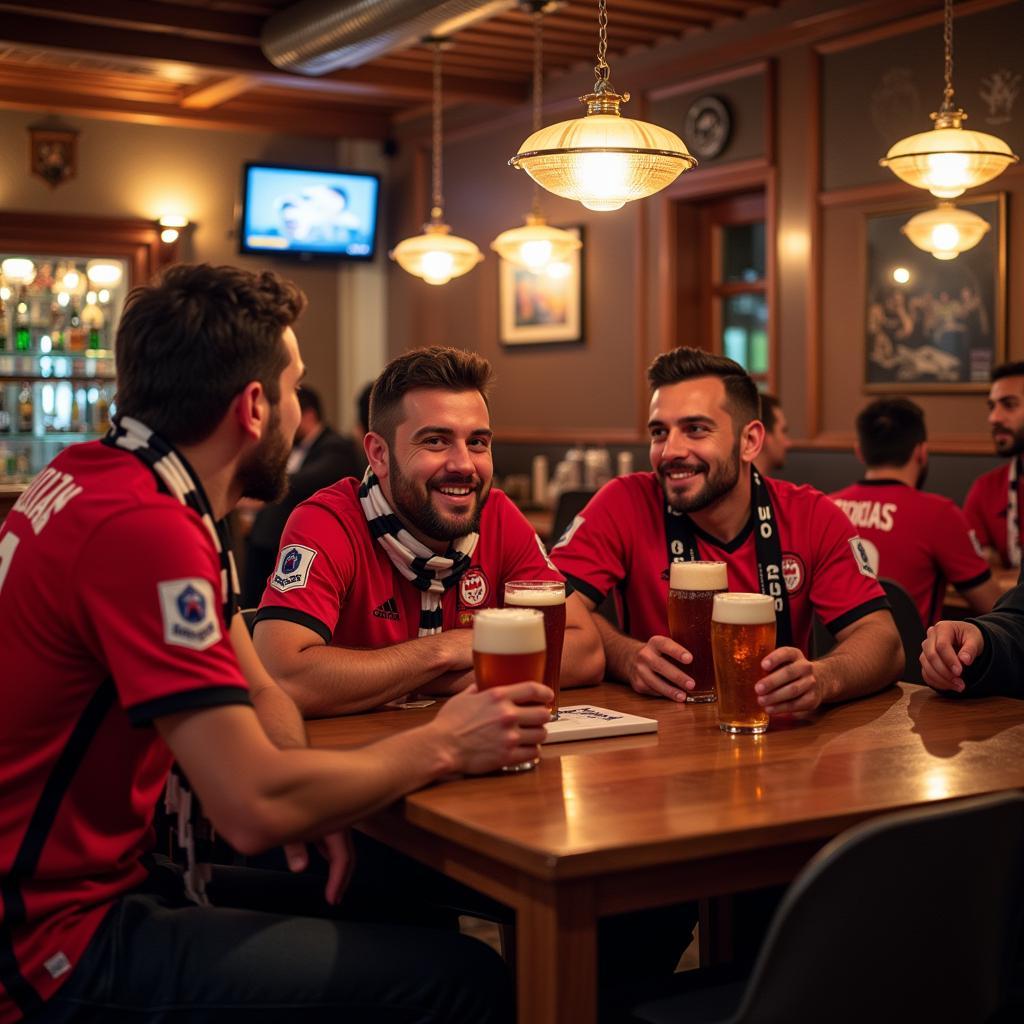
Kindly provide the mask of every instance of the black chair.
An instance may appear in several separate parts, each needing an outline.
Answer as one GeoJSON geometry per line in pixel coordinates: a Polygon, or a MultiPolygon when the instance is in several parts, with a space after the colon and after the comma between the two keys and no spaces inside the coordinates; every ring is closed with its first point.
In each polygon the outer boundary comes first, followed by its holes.
{"type": "Polygon", "coordinates": [[[592,489],[564,490],[560,495],[556,506],[549,546],[556,544],[573,520],[583,509],[595,493],[592,489]]]}
{"type": "Polygon", "coordinates": [[[901,680],[924,685],[919,660],[922,644],[925,638],[925,631],[917,608],[907,591],[896,581],[885,578],[879,578],[879,582],[884,589],[892,610],[893,616],[904,648],[905,665],[901,680]]]}
{"type": "Polygon", "coordinates": [[[1010,793],[955,801],[878,817],[847,830],[820,851],[789,888],[774,918],[749,979],[699,988],[692,980],[705,972],[676,975],[673,995],[633,1002],[631,1010],[605,1014],[604,1019],[650,1024],[798,1024],[827,1021],[831,1024],[894,1024],[919,1020],[931,1024],[984,1024],[1004,1003],[1019,938],[1024,856],[1024,794],[1010,793]]]}

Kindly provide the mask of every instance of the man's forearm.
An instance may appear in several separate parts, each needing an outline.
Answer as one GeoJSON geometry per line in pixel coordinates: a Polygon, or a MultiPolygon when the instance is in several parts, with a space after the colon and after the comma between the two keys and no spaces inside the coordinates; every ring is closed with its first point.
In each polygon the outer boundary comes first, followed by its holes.
{"type": "Polygon", "coordinates": [[[288,694],[277,685],[269,685],[252,693],[252,702],[260,723],[270,740],[280,749],[298,748],[307,746],[308,740],[302,715],[295,703],[288,694]]]}
{"type": "Polygon", "coordinates": [[[640,642],[624,635],[616,629],[599,614],[594,614],[594,620],[604,648],[606,666],[605,670],[609,678],[624,682],[629,682],[631,669],[637,653],[643,646],[640,642]]]}
{"type": "Polygon", "coordinates": [[[821,685],[823,703],[835,703],[874,693],[897,680],[904,667],[902,644],[888,613],[875,613],[884,615],[890,621],[864,622],[847,635],[824,657],[813,663],[821,685]]]}

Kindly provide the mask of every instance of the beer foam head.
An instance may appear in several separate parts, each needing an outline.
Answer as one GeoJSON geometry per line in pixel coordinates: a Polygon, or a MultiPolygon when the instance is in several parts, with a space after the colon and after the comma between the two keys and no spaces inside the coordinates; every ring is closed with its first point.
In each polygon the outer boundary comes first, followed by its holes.
{"type": "Polygon", "coordinates": [[[776,618],[773,598],[769,595],[750,593],[715,594],[712,617],[713,621],[737,625],[753,625],[776,622],[776,618]]]}
{"type": "Polygon", "coordinates": [[[501,609],[484,609],[475,613],[473,629],[473,650],[480,653],[499,654],[525,654],[545,650],[545,639],[542,613],[535,610],[524,608],[505,608],[501,609]]]}
{"type": "Polygon", "coordinates": [[[728,586],[726,563],[718,561],[688,561],[684,562],[672,562],[670,569],[670,588],[676,590],[707,591],[726,590],[728,586]]]}
{"type": "Polygon", "coordinates": [[[557,581],[511,581],[506,584],[504,602],[506,606],[537,607],[545,607],[566,603],[565,584],[557,581]]]}

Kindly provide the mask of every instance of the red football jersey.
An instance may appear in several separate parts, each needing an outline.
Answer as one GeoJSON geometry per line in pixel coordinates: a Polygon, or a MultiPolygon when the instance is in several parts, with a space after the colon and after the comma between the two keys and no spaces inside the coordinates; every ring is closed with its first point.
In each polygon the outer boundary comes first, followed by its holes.
{"type": "Polygon", "coordinates": [[[951,500],[935,494],[921,491],[895,480],[876,479],[861,481],[830,496],[848,516],[864,542],[877,574],[900,584],[913,599],[925,629],[940,618],[947,580],[960,590],[968,590],[984,582],[992,576],[964,514],[951,500]]]}
{"type": "MultiPolygon", "coordinates": [[[[381,544],[372,536],[358,498],[359,481],[349,477],[319,491],[291,514],[283,534],[277,564],[265,591],[256,620],[284,619],[304,625],[335,646],[376,650],[418,637],[421,593],[397,571],[381,544]]],[[[469,567],[442,599],[443,630],[470,627],[477,609],[502,606],[505,582],[518,579],[563,579],[552,565],[535,531],[503,492],[492,489],[482,512],[478,542],[469,567]]]]}
{"type": "MultiPolygon", "coordinates": [[[[598,491],[552,550],[552,559],[573,586],[599,604],[613,587],[624,633],[645,642],[653,635],[668,636],[667,608],[669,559],[664,523],[665,494],[654,473],[639,473],[614,479],[598,491]]],[[[766,477],[781,543],[783,574],[789,597],[794,643],[807,650],[815,611],[834,634],[871,612],[888,606],[881,588],[857,554],[855,533],[849,522],[822,492],[766,477]]],[[[730,592],[755,592],[759,591],[753,515],[738,536],[726,542],[713,537],[691,524],[701,559],[726,562],[730,592]]]]}
{"type": "Polygon", "coordinates": [[[0,530],[0,645],[5,663],[0,686],[0,878],[6,895],[0,905],[0,934],[14,957],[0,956],[0,1023],[17,1020],[32,991],[48,999],[72,970],[113,901],[139,884],[147,874],[139,859],[151,844],[151,820],[171,763],[171,754],[150,723],[160,715],[230,703],[249,703],[248,690],[223,623],[218,556],[198,515],[158,490],[153,473],[131,454],[93,441],[63,451],[20,498],[0,530]]]}
{"type": "MultiPolygon", "coordinates": [[[[977,478],[968,492],[963,510],[969,524],[975,531],[980,544],[991,548],[998,553],[1004,567],[1011,567],[1007,539],[1007,523],[1010,461],[998,467],[977,478]]],[[[1024,512],[1024,474],[1018,474],[1018,509],[1024,512]]]]}

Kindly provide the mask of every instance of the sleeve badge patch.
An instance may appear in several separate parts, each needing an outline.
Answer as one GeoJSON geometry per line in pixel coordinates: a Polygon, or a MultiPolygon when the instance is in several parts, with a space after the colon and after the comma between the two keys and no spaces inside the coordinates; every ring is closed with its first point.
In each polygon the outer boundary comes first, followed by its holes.
{"type": "Polygon", "coordinates": [[[212,586],[209,581],[202,578],[184,578],[157,583],[164,633],[164,640],[166,644],[202,651],[221,640],[222,634],[217,614],[217,605],[212,586]]]}
{"type": "Polygon", "coordinates": [[[879,554],[876,546],[869,540],[864,539],[858,536],[854,536],[848,540],[858,569],[861,574],[873,579],[877,579],[879,560],[879,554]]]}
{"type": "Polygon", "coordinates": [[[270,584],[273,589],[283,593],[293,589],[306,588],[310,571],[318,551],[302,545],[293,544],[283,547],[280,551],[277,564],[270,580],[270,584]]]}

